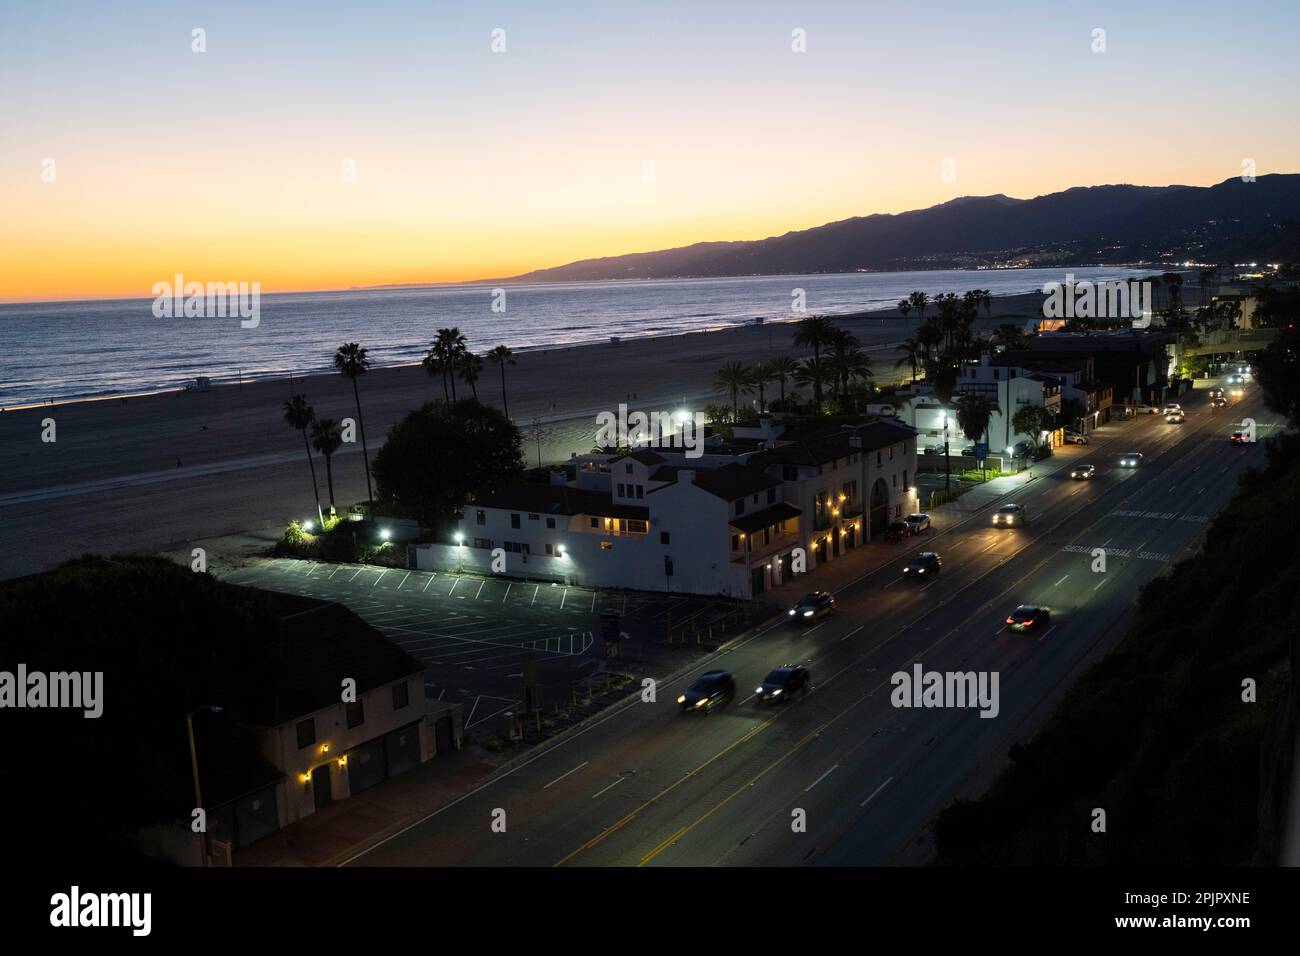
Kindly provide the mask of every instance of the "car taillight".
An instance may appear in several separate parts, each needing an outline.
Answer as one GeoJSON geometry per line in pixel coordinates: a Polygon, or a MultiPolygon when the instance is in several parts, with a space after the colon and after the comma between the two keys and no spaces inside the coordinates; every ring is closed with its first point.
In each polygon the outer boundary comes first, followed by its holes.
{"type": "Polygon", "coordinates": [[[1006,620],[1006,624],[1014,624],[1016,620],[1012,617],[1008,617],[1006,620]]]}

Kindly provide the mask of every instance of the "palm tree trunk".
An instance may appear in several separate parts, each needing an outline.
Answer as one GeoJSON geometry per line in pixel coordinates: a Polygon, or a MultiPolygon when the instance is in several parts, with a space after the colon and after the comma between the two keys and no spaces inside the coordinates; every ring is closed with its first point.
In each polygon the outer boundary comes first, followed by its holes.
{"type": "Polygon", "coordinates": [[[501,385],[504,415],[509,420],[508,403],[506,388],[505,361],[503,360],[501,364],[500,375],[501,373],[501,385]]]}
{"type": "Polygon", "coordinates": [[[445,403],[450,403],[450,398],[448,390],[447,373],[445,366],[442,370],[442,382],[444,390],[444,399],[445,403]]]}
{"type": "Polygon", "coordinates": [[[320,502],[318,486],[309,442],[305,428],[301,431],[304,439],[304,444],[308,459],[312,477],[313,489],[322,531],[324,528],[324,520],[320,502]]]}
{"type": "Polygon", "coordinates": [[[325,463],[327,474],[327,482],[332,516],[336,514],[335,497],[332,480],[332,455],[325,455],[325,463]]]}
{"type": "Polygon", "coordinates": [[[367,484],[368,506],[373,502],[373,494],[368,459],[368,452],[365,435],[357,382],[356,378],[353,378],[354,394],[358,415],[358,425],[363,447],[363,457],[367,484]]]}

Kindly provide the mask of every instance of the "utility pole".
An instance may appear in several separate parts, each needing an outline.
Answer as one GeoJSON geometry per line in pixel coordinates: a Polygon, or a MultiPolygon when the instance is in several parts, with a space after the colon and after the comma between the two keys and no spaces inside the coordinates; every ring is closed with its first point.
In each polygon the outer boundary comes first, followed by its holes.
{"type": "Polygon", "coordinates": [[[949,431],[949,416],[946,410],[943,413],[944,444],[945,464],[945,493],[950,492],[950,479],[951,481],[950,466],[949,431]]]}

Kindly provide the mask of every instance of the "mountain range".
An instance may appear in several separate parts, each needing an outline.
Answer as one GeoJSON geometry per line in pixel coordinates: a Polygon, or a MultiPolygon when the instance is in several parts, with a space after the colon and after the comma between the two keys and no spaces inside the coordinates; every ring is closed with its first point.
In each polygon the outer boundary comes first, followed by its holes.
{"type": "Polygon", "coordinates": [[[679,248],[582,260],[517,276],[512,281],[572,281],[714,277],[930,269],[1066,265],[1246,261],[1295,261],[1300,258],[1300,174],[1271,174],[1247,182],[1237,177],[1209,187],[1109,185],[1073,188],[1027,200],[998,195],[959,198],[921,210],[856,217],[761,240],[699,243],[679,248]]]}

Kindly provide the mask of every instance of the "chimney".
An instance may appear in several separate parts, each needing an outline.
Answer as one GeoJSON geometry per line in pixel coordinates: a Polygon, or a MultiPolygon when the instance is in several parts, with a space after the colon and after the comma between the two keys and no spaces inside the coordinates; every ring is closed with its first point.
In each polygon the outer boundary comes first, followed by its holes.
{"type": "Polygon", "coordinates": [[[567,473],[565,469],[559,468],[553,468],[550,472],[550,484],[553,486],[558,486],[562,487],[567,485],[567,473]]]}
{"type": "Polygon", "coordinates": [[[684,484],[693,484],[695,477],[695,471],[691,469],[679,469],[677,473],[677,482],[684,484]]]}

